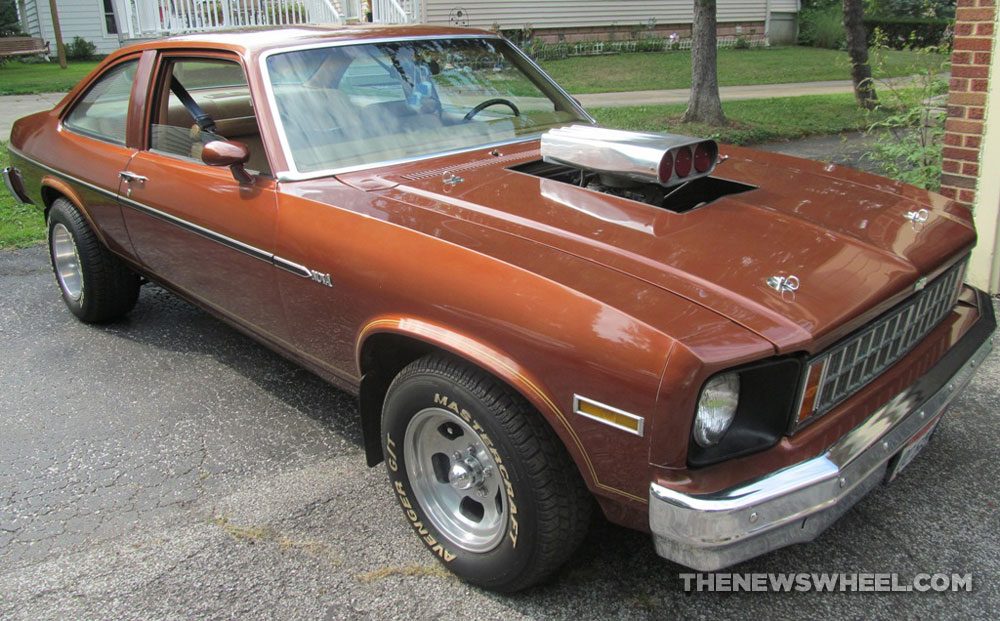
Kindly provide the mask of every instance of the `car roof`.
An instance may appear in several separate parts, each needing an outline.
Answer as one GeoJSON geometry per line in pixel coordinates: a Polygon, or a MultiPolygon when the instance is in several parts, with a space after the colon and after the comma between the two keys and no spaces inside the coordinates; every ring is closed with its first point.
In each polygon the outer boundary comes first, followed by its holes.
{"type": "Polygon", "coordinates": [[[123,51],[141,49],[211,48],[232,50],[244,54],[255,54],[268,50],[353,40],[439,36],[445,37],[459,35],[488,36],[494,34],[489,31],[477,29],[421,25],[406,26],[365,24],[361,25],[329,25],[325,26],[301,25],[281,27],[245,28],[175,36],[143,43],[123,49],[123,51]]]}

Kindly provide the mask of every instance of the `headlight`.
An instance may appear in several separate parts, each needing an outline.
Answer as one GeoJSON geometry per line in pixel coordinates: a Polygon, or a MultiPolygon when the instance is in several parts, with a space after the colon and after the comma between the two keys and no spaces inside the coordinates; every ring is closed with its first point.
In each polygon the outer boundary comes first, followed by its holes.
{"type": "Polygon", "coordinates": [[[735,371],[716,376],[707,382],[704,387],[699,401],[693,429],[693,436],[696,443],[701,446],[706,448],[717,445],[734,420],[739,400],[740,384],[740,377],[735,371]]]}

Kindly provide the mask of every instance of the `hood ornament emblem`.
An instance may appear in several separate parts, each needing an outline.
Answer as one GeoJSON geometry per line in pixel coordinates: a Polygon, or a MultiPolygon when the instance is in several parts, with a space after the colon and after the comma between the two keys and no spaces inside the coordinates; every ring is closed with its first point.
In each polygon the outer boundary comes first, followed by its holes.
{"type": "Polygon", "coordinates": [[[800,283],[799,278],[794,275],[783,276],[775,275],[766,279],[767,286],[783,294],[786,293],[793,293],[798,290],[800,283]]]}
{"type": "Polygon", "coordinates": [[[922,208],[915,211],[909,211],[904,214],[904,218],[915,224],[923,224],[929,219],[929,210],[922,208]]]}

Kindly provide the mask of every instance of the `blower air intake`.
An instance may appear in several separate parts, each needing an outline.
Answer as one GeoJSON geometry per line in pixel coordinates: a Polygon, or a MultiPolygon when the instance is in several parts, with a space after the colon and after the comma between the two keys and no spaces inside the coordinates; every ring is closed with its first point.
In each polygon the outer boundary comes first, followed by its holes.
{"type": "Polygon", "coordinates": [[[678,135],[632,132],[580,125],[548,130],[541,138],[541,154],[545,162],[565,165],[597,173],[602,183],[609,186],[626,187],[640,183],[656,183],[664,187],[671,187],[710,175],[718,162],[718,147],[717,142],[678,135]]]}

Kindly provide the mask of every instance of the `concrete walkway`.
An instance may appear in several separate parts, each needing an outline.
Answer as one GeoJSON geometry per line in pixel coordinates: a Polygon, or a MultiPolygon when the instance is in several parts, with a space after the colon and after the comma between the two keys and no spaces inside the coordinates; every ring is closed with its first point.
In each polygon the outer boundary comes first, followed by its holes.
{"type": "MultiPolygon", "coordinates": [[[[819,95],[845,93],[853,93],[853,88],[851,80],[827,81],[760,85],[730,86],[719,87],[722,101],[727,101],[808,95],[819,95]]],[[[691,89],[680,89],[580,94],[574,96],[586,107],[619,107],[645,105],[687,103],[691,89]]]]}
{"type": "Polygon", "coordinates": [[[8,142],[14,121],[24,116],[37,112],[50,109],[64,97],[66,93],[43,93],[39,94],[0,96],[0,142],[8,142]]]}

